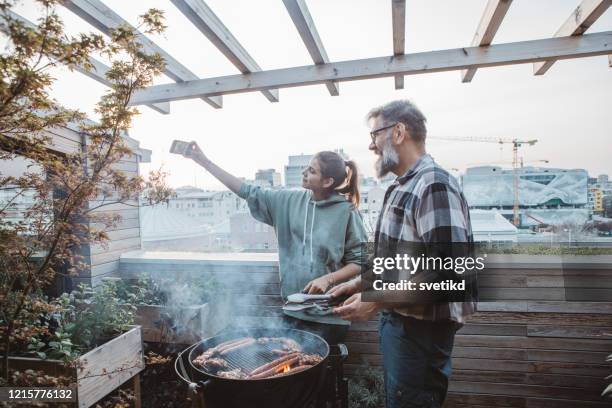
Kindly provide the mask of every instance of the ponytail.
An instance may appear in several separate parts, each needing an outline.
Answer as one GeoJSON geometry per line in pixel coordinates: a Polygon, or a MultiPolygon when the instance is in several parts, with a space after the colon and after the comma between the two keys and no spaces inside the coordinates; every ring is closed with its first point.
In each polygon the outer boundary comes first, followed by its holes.
{"type": "Polygon", "coordinates": [[[345,195],[348,201],[352,203],[356,209],[359,205],[360,199],[358,171],[356,163],[352,160],[348,160],[344,162],[344,163],[348,170],[346,179],[344,185],[335,190],[340,193],[345,195]]]}
{"type": "Polygon", "coordinates": [[[349,200],[356,209],[358,207],[360,198],[359,187],[358,171],[356,163],[351,160],[344,161],[339,154],[329,151],[323,151],[316,154],[315,157],[318,160],[323,178],[332,178],[334,181],[330,189],[344,195],[349,200]]]}

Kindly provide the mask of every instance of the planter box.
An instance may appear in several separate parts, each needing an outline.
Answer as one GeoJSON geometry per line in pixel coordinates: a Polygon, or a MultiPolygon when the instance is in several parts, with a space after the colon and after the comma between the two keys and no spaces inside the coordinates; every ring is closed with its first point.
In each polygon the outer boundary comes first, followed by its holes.
{"type": "Polygon", "coordinates": [[[30,369],[41,370],[50,375],[64,375],[72,377],[76,382],[77,403],[78,407],[86,408],[91,406],[121,385],[141,372],[145,366],[143,355],[142,335],[140,326],[136,326],[131,329],[83,355],[78,359],[74,368],[66,367],[61,361],[53,360],[42,360],[33,358],[11,357],[9,364],[12,369],[21,370],[30,369]]]}
{"type": "Polygon", "coordinates": [[[215,308],[207,304],[184,307],[174,307],[154,305],[136,305],[137,309],[135,319],[135,323],[142,326],[143,340],[149,342],[184,344],[192,344],[204,338],[211,337],[220,331],[223,327],[213,319],[215,308]]]}

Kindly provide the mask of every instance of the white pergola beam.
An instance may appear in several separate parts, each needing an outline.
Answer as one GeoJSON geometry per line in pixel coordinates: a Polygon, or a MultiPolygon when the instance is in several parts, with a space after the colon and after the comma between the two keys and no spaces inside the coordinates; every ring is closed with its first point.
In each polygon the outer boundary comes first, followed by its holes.
{"type": "MultiPolygon", "coordinates": [[[[106,73],[111,69],[107,65],[89,56],[89,60],[88,62],[92,65],[92,69],[88,70],[88,69],[84,67],[79,65],[75,66],[75,70],[111,88],[112,84],[106,77],[106,73]]],[[[147,104],[148,107],[160,113],[165,114],[170,114],[170,102],[161,102],[163,103],[147,104]]]]}
{"type": "MultiPolygon", "coordinates": [[[[196,75],[156,44],[138,31],[120,16],[111,9],[98,0],[65,0],[62,4],[68,9],[91,25],[107,35],[113,30],[122,26],[128,26],[134,29],[137,35],[139,43],[143,46],[144,51],[151,54],[158,53],[166,62],[164,73],[169,77],[176,82],[181,82],[199,79],[196,75]]],[[[222,98],[218,96],[211,97],[202,97],[203,100],[214,108],[222,108],[222,98]]]]}
{"type": "MultiPolygon", "coordinates": [[[[111,69],[108,66],[92,57],[88,57],[88,62],[93,68],[89,69],[82,65],[75,65],[73,69],[109,87],[113,85],[106,77],[106,73],[111,69]]],[[[9,9],[7,13],[11,18],[22,23],[25,27],[36,30],[39,28],[35,24],[9,9]]],[[[167,102],[156,104],[147,104],[147,106],[162,114],[170,114],[170,104],[167,102]]],[[[7,32],[6,31],[6,25],[4,20],[0,20],[0,30],[7,32]]]]}
{"type": "MultiPolygon", "coordinates": [[[[393,50],[394,56],[403,55],[405,52],[405,20],[406,4],[405,0],[392,0],[392,20],[393,42],[393,50]]],[[[403,75],[395,75],[395,89],[404,89],[404,79],[403,75]]]]}
{"type": "MultiPolygon", "coordinates": [[[[210,8],[203,0],[171,0],[174,5],[190,20],[193,25],[201,31],[226,58],[244,74],[261,71],[260,67],[210,8]]],[[[278,102],[278,90],[263,90],[262,92],[267,99],[271,102],[278,102]]]]}
{"type": "Polygon", "coordinates": [[[478,47],[471,47],[409,54],[395,57],[382,57],[272,70],[245,74],[203,79],[182,83],[151,86],[135,93],[130,103],[134,105],[189,99],[205,96],[228,94],[320,84],[330,81],[346,81],[403,75],[414,75],[418,74],[529,63],[551,59],[569,59],[612,54],[612,30],[587,35],[526,41],[478,47]]]}
{"type": "MultiPolygon", "coordinates": [[[[473,38],[471,45],[474,46],[487,46],[491,44],[513,0],[489,0],[486,6],[477,29],[473,38]]],[[[472,80],[476,72],[475,67],[467,70],[462,70],[462,82],[466,83],[472,80]]]]}
{"type": "MultiPolygon", "coordinates": [[[[575,9],[569,17],[553,36],[557,37],[576,36],[584,34],[587,30],[612,4],[612,0],[583,0],[579,6],[575,9]]],[[[550,67],[554,64],[555,60],[551,59],[543,62],[534,63],[534,75],[542,75],[546,73],[550,67]]]]}
{"type": "MultiPolygon", "coordinates": [[[[314,63],[318,65],[329,63],[329,59],[308,8],[304,0],[282,0],[285,6],[314,63]]],[[[338,84],[332,81],[327,81],[325,84],[331,96],[339,96],[339,91],[338,84]]]]}

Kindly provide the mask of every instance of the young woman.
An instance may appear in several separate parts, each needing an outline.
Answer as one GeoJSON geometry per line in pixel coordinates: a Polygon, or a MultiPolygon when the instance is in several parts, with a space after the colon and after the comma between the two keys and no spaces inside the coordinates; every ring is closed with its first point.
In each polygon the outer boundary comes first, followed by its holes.
{"type": "MultiPolygon", "coordinates": [[[[358,173],[354,161],[344,161],[337,153],[326,151],[317,153],[303,172],[302,189],[264,189],[244,182],[220,168],[206,157],[196,143],[192,141],[192,148],[188,156],[207,170],[232,191],[247,201],[252,217],[274,227],[278,241],[281,296],[285,298],[292,293],[324,293],[333,286],[357,275],[365,264],[365,244],[367,240],[365,229],[357,207],[359,202],[358,173]]],[[[283,311],[288,315],[301,321],[289,320],[291,326],[316,331],[333,343],[338,342],[346,331],[347,322],[334,315],[322,315],[304,311],[283,311]]]]}

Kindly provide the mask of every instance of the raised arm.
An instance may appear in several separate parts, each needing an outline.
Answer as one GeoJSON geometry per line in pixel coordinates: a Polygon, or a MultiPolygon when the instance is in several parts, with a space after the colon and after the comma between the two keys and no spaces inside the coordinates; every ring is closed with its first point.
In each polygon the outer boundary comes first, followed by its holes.
{"type": "Polygon", "coordinates": [[[229,189],[236,194],[238,194],[243,182],[239,179],[221,168],[210,160],[206,156],[199,147],[196,142],[191,142],[192,147],[186,157],[190,158],[203,167],[229,189]]]}

